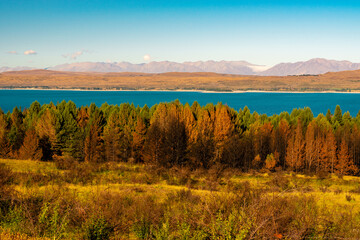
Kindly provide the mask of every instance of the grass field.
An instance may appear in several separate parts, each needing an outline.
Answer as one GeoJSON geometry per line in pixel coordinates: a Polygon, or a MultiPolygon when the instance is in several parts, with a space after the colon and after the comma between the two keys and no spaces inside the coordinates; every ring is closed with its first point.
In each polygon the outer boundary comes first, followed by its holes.
{"type": "Polygon", "coordinates": [[[0,88],[27,88],[50,89],[73,89],[96,90],[170,90],[215,91],[247,91],[251,90],[274,91],[298,91],[302,92],[313,91],[339,91],[343,92],[354,91],[360,91],[360,70],[329,73],[313,76],[247,76],[226,74],[206,73],[166,73],[158,74],[136,73],[85,73],[63,72],[44,70],[31,70],[27,71],[9,72],[0,73],[0,88]]]}
{"type": "Polygon", "coordinates": [[[308,176],[283,172],[263,172],[243,173],[239,171],[226,169],[222,171],[215,168],[209,170],[163,169],[139,164],[121,163],[109,163],[101,165],[75,164],[65,169],[53,162],[46,162],[0,159],[3,179],[12,174],[8,181],[2,181],[1,194],[0,239],[191,239],[316,239],[349,238],[356,239],[360,237],[360,178],[347,176],[308,176]]]}

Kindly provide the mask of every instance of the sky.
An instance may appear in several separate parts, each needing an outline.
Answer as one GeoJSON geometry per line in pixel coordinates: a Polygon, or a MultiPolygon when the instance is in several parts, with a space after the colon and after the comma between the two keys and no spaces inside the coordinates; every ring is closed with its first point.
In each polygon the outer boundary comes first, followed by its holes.
{"type": "Polygon", "coordinates": [[[68,63],[89,61],[94,62],[117,62],[124,61],[134,63],[154,61],[169,61],[182,62],[187,61],[226,60],[230,61],[245,60],[255,64],[271,66],[281,62],[305,61],[314,58],[322,58],[360,62],[360,1],[309,0],[280,0],[276,1],[264,0],[206,0],[160,0],[156,1],[148,0],[139,1],[135,0],[118,1],[106,0],[0,0],[0,67],[28,66],[42,68],[68,63]]]}

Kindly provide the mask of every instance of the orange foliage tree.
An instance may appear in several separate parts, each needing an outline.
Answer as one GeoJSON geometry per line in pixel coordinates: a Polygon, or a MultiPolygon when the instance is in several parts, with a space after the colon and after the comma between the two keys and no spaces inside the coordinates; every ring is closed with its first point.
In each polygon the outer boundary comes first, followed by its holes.
{"type": "Polygon", "coordinates": [[[347,145],[345,140],[343,139],[341,142],[340,148],[337,155],[337,160],[335,166],[335,172],[342,175],[347,174],[355,174],[358,170],[356,166],[355,166],[353,162],[350,158],[348,151],[348,145],[347,145]]]}
{"type": "Polygon", "coordinates": [[[305,144],[303,136],[302,125],[301,121],[299,120],[298,120],[296,128],[294,132],[290,138],[289,138],[286,156],[286,164],[292,169],[296,171],[297,171],[303,167],[304,148],[305,144]]]}

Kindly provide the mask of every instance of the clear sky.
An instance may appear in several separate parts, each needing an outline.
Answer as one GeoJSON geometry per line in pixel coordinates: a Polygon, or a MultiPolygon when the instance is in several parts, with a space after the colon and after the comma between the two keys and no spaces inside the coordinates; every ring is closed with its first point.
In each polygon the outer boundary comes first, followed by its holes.
{"type": "Polygon", "coordinates": [[[324,1],[292,0],[280,1],[260,0],[235,1],[229,0],[177,0],[140,1],[134,0],[118,1],[104,0],[0,0],[0,66],[16,66],[47,67],[65,63],[89,61],[126,61],[134,63],[144,62],[144,56],[148,55],[146,61],[160,61],[167,60],[176,62],[206,60],[245,60],[255,64],[272,65],[282,62],[302,61],[317,57],[339,60],[348,60],[360,63],[360,1],[343,1],[328,0],[324,1]]]}

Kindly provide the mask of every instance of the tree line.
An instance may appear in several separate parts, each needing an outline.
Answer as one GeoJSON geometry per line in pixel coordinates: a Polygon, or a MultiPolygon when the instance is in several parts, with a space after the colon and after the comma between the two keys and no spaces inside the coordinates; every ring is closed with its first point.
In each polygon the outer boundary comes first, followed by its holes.
{"type": "Polygon", "coordinates": [[[349,112],[344,113],[337,105],[333,115],[329,109],[326,115],[320,114],[315,118],[310,108],[294,109],[291,113],[285,112],[271,116],[250,111],[246,106],[238,111],[220,103],[201,106],[196,101],[192,105],[182,104],[177,100],[170,103],[162,103],[152,106],[136,107],[132,104],[110,105],[106,103],[99,107],[94,104],[78,108],[72,101],[40,105],[36,100],[28,109],[14,108],[12,112],[3,113],[0,109],[0,158],[33,159],[46,161],[59,160],[99,163],[114,161],[130,161],[158,165],[163,167],[186,166],[193,168],[209,168],[217,164],[245,170],[266,168],[271,171],[281,169],[299,172],[328,172],[340,174],[357,174],[360,166],[360,112],[356,117],[352,117],[349,112]]]}

